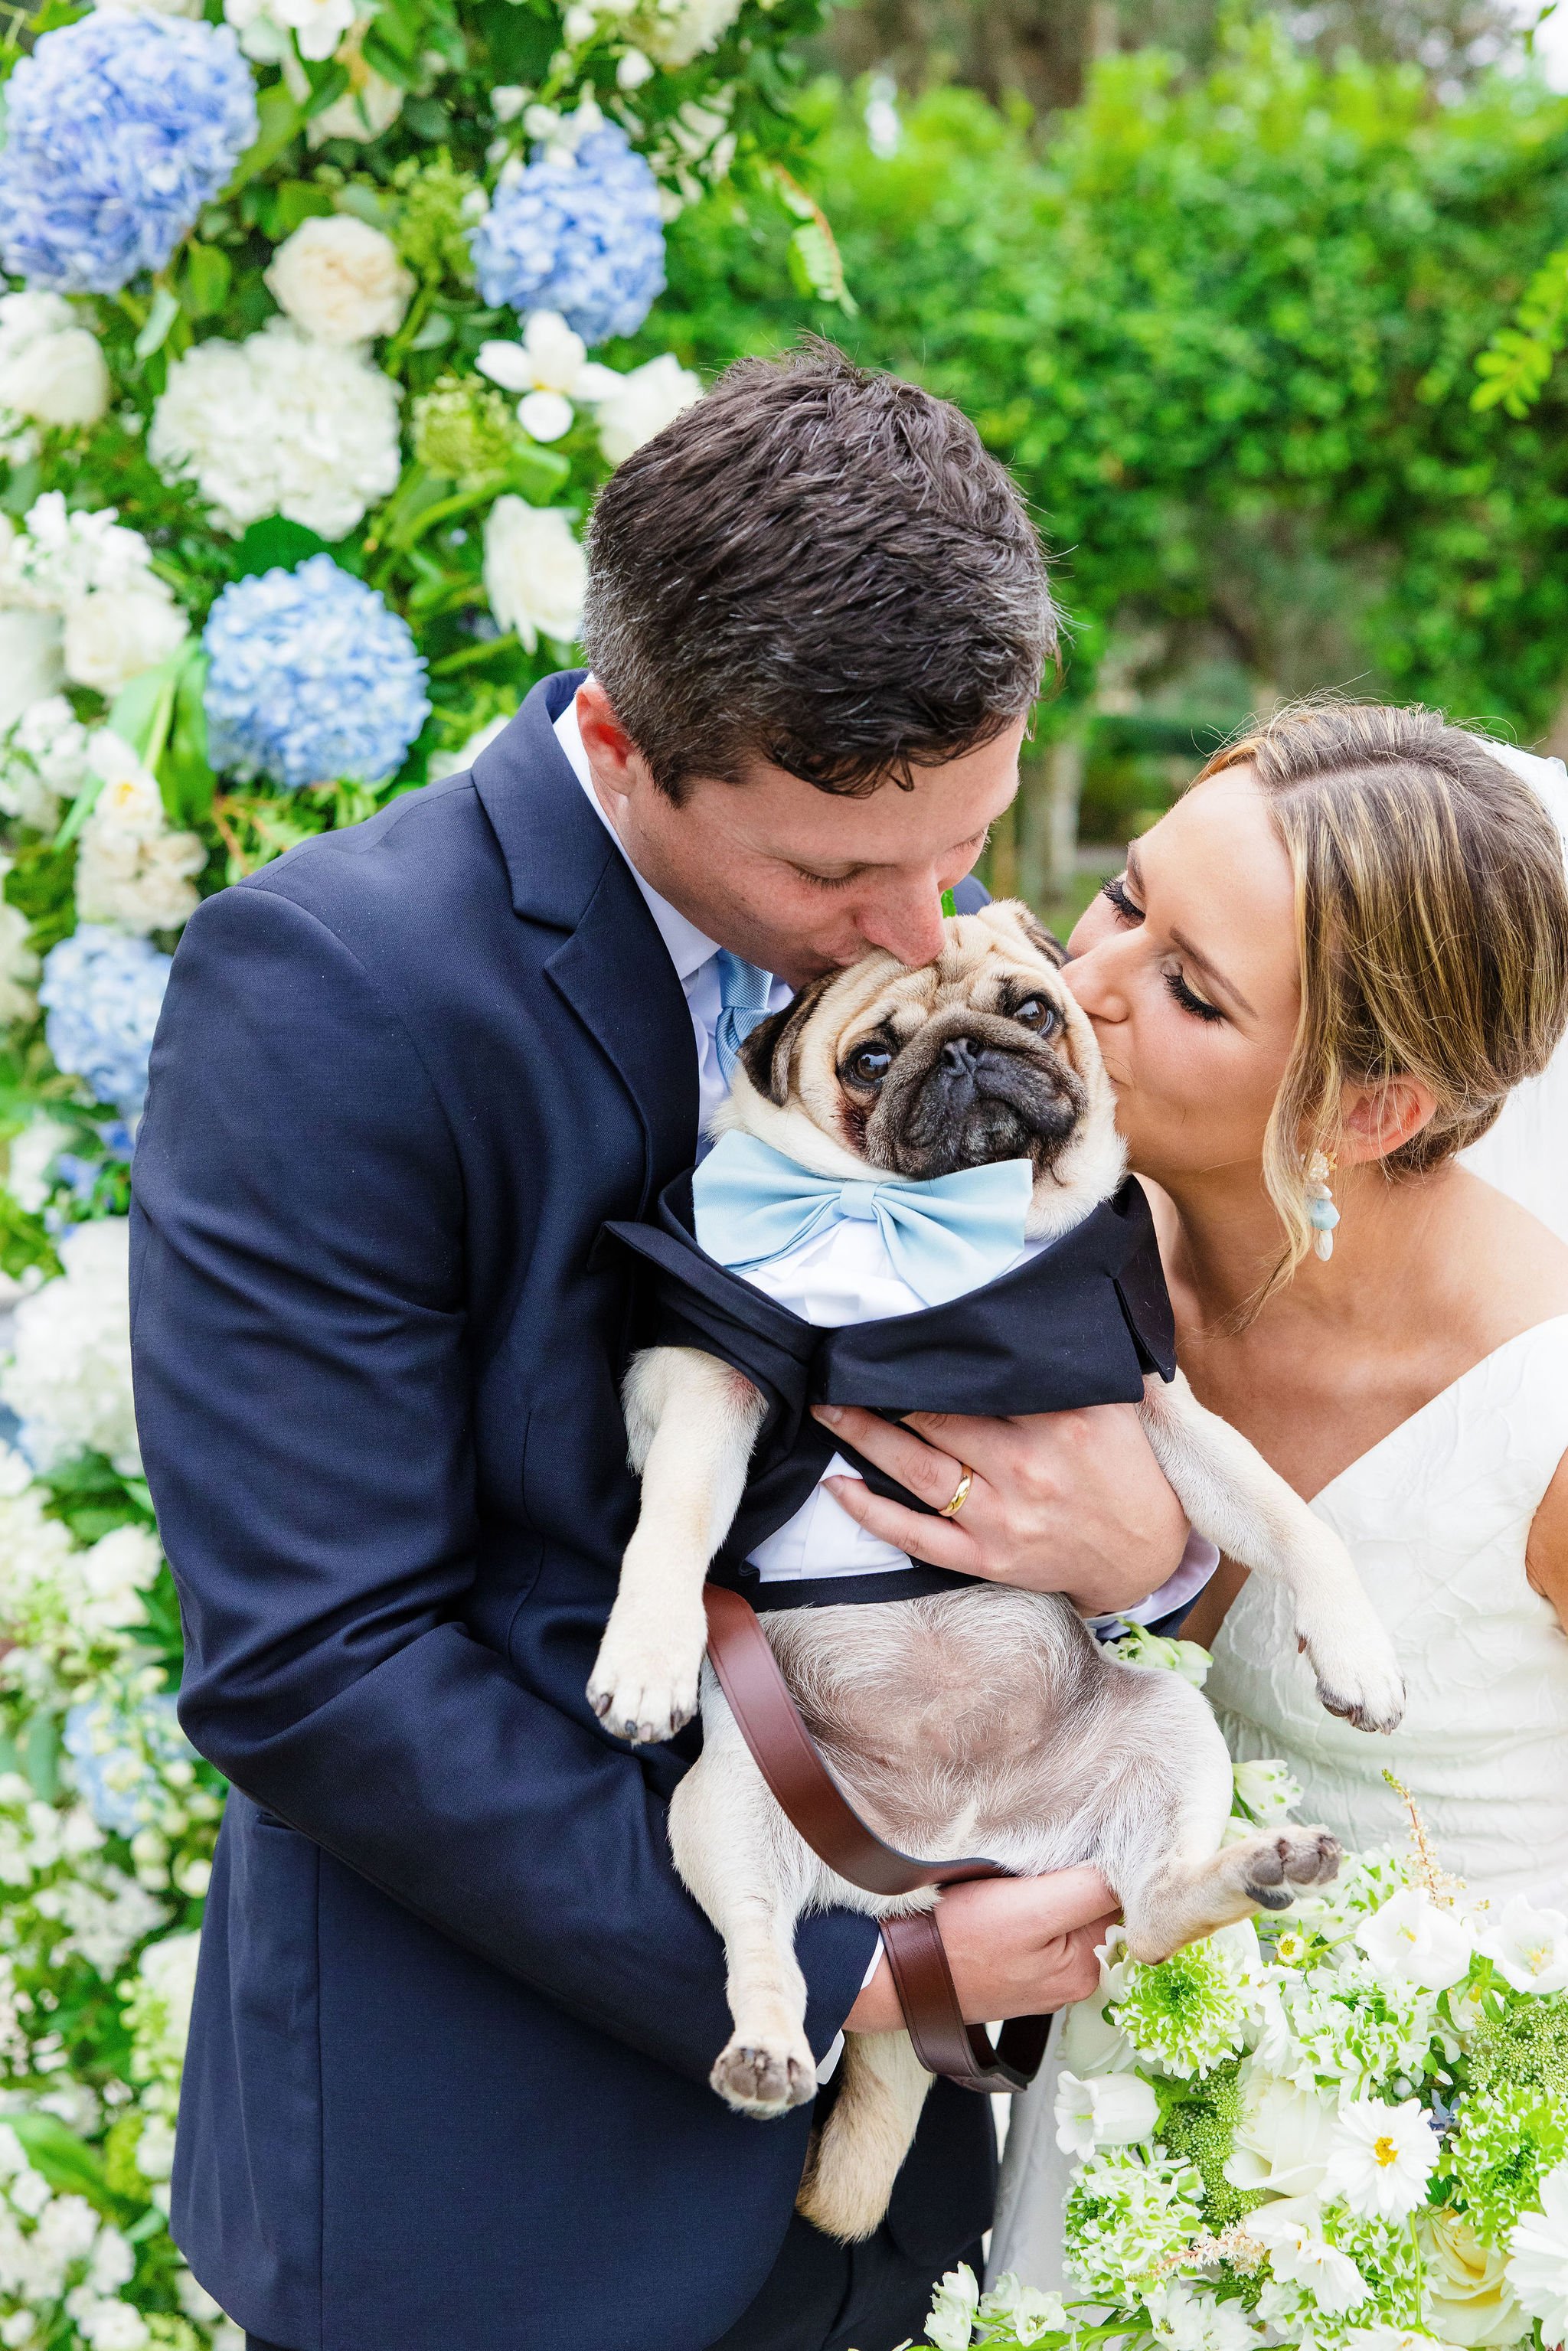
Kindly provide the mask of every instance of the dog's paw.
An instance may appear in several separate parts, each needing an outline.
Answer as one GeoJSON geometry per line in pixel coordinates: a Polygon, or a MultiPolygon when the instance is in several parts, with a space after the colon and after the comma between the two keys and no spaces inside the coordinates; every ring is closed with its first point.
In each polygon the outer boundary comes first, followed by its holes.
{"type": "Polygon", "coordinates": [[[711,2085],[735,2110],[760,2117],[775,2116],[813,2097],[817,2086],[814,2061],[803,2036],[789,2041],[758,2039],[744,2041],[738,2035],[724,2049],[709,2074],[711,2085]]]}
{"type": "Polygon", "coordinates": [[[1368,1606],[1351,1622],[1343,1622],[1339,1612],[1298,1625],[1298,1639],[1314,1672],[1319,1699],[1326,1710],[1367,1733],[1390,1733],[1399,1726],[1406,1705],[1406,1687],[1393,1646],[1381,1623],[1368,1606]]]}
{"type": "Polygon", "coordinates": [[[1278,1911],[1288,1907],[1298,1893],[1333,1882],[1343,1858],[1343,1847],[1330,1833],[1321,1828],[1293,1826],[1272,1834],[1263,1833],[1231,1850],[1246,1897],[1266,1910],[1278,1911]]]}
{"type": "Polygon", "coordinates": [[[689,1628],[664,1624],[653,1630],[618,1620],[612,1612],[588,1687],[589,1704],[613,1733],[633,1743],[657,1742],[670,1738],[695,1715],[706,1628],[701,1614],[689,1628]]]}

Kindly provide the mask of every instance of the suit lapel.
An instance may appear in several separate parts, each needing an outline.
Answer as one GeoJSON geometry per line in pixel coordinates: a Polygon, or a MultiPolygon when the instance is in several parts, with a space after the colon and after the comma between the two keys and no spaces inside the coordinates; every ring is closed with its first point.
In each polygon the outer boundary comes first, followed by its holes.
{"type": "Polygon", "coordinates": [[[643,1208],[695,1155],[699,1107],[696,1061],[689,1010],[669,955],[622,852],[591,807],[553,734],[554,721],[586,673],[579,671],[547,679],[532,690],[517,717],[475,765],[475,785],[507,860],[517,914],[567,933],[544,967],[547,977],[614,1070],[636,1108],[646,1143],[643,1208]]]}

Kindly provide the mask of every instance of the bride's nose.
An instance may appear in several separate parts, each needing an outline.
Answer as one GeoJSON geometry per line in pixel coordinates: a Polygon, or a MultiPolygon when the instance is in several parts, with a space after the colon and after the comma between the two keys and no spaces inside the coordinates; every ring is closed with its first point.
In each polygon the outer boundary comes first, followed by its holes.
{"type": "Polygon", "coordinates": [[[1126,943],[1113,937],[1097,943],[1071,956],[1062,971],[1062,977],[1085,1013],[1093,1020],[1120,1021],[1127,1017],[1128,1005],[1121,967],[1124,960],[1116,951],[1126,943]]]}

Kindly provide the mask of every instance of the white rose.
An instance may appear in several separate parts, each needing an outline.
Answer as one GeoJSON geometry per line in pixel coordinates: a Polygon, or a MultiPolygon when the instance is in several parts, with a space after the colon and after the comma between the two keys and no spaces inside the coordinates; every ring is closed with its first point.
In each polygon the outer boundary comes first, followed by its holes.
{"type": "Polygon", "coordinates": [[[74,325],[39,336],[0,362],[0,406],[40,423],[61,427],[81,427],[94,423],[105,413],[110,398],[110,378],[98,340],[87,329],[74,325]]]}
{"type": "Polygon", "coordinates": [[[1335,2132],[1336,2110],[1333,2104],[1265,2071],[1253,2070],[1245,2085],[1241,2116],[1237,2126],[1233,2150],[1224,2168],[1226,2179],[1238,2188],[1283,2198],[1314,2194],[1322,2185],[1335,2132]]]}
{"type": "Polygon", "coordinates": [[[133,677],[168,659],[188,634],[185,617],[164,585],[150,574],[144,585],[132,590],[91,593],[73,602],[66,611],[64,635],[64,656],[67,676],[111,698],[133,677]]]}
{"type": "Polygon", "coordinates": [[[403,320],[415,282],[400,260],[392,240],[360,218],[345,214],[307,219],[277,250],[264,280],[285,312],[308,335],[321,341],[341,345],[356,344],[395,332],[403,320]]]}
{"type": "Polygon", "coordinates": [[[585,555],[563,510],[534,507],[518,496],[509,494],[497,499],[485,524],[484,581],[494,616],[503,630],[513,629],[527,650],[532,653],[541,633],[563,644],[573,642],[580,625],[587,578],[585,555]]]}
{"type": "Polygon", "coordinates": [[[596,369],[595,381],[608,375],[614,388],[602,387],[596,402],[601,447],[609,464],[619,465],[702,396],[701,380],[692,371],[683,367],[674,354],[665,353],[621,376],[606,369],[596,369]]]}
{"type": "Polygon", "coordinates": [[[138,934],[180,927],[194,910],[198,900],[193,879],[206,863],[206,850],[194,833],[172,831],[166,821],[160,786],[129,745],[107,726],[93,735],[89,756],[93,768],[105,781],[81,832],[75,880],[76,908],[80,922],[111,924],[138,934]]]}
{"type": "Polygon", "coordinates": [[[1466,2218],[1443,2209],[1418,2213],[1416,2225],[1424,2258],[1425,2293],[1422,2316],[1433,2333],[1468,2351],[1490,2351],[1490,2346],[1512,2346],[1529,2332],[1529,2318],[1514,2296],[1506,2276],[1507,2252],[1484,2244],[1466,2218]]]}
{"type": "Polygon", "coordinates": [[[61,619],[55,612],[0,610],[0,731],[11,727],[35,702],[54,695],[64,680],[61,619]]]}

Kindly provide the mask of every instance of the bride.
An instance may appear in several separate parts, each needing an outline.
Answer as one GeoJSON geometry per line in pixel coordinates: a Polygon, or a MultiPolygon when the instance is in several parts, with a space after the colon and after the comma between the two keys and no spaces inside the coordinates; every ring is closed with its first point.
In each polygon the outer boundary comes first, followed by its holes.
{"type": "MultiPolygon", "coordinates": [[[[1142,841],[1072,935],[1070,982],[1092,1020],[1114,1084],[1132,1165],[1154,1191],[1183,1365],[1200,1398],[1240,1428],[1345,1541],[1402,1656],[1409,1702],[1393,1739],[1369,1739],[1323,1713],[1272,1589],[1225,1562],[1182,1629],[1214,1650],[1207,1688],[1237,1759],[1281,1756],[1303,1788],[1297,1817],[1325,1823],[1352,1849],[1402,1840],[1406,1813],[1384,1769],[1410,1788],[1445,1862],[1479,1894],[1568,1906],[1568,1070],[1542,1076],[1568,1020],[1568,895],[1559,824],[1568,832],[1568,782],[1561,767],[1473,738],[1424,711],[1323,704],[1288,710],[1209,763],[1191,791],[1142,841]]],[[[1069,2162],[1056,2146],[1051,2064],[1013,2113],[990,2265],[1040,2286],[1061,2285],[1061,2215],[1069,2162]]]]}

